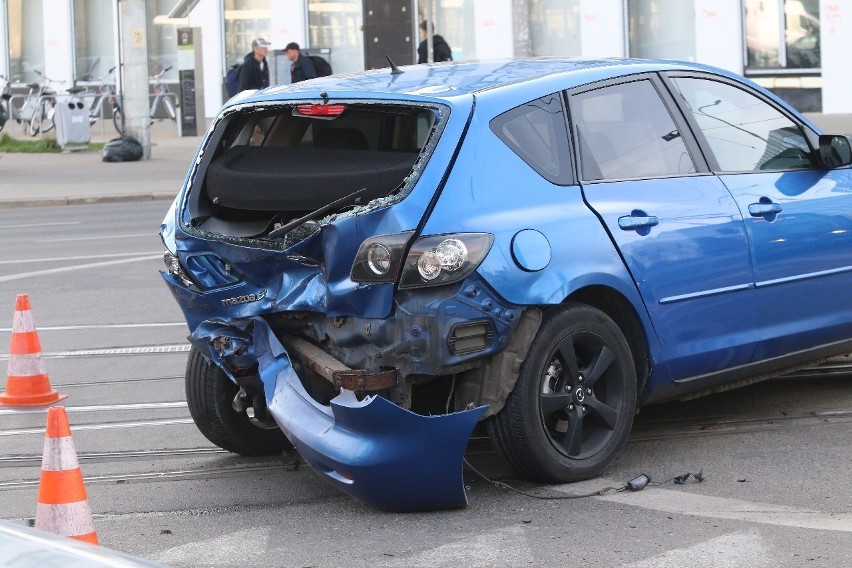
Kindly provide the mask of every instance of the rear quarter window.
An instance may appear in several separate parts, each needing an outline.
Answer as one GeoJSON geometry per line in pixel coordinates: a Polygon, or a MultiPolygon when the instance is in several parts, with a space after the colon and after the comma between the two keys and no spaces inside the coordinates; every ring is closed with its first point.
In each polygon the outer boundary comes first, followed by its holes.
{"type": "Polygon", "coordinates": [[[561,98],[557,93],[534,100],[512,109],[494,118],[490,123],[491,130],[518,156],[545,179],[557,185],[570,185],[574,183],[570,160],[570,155],[564,107],[561,98]]]}

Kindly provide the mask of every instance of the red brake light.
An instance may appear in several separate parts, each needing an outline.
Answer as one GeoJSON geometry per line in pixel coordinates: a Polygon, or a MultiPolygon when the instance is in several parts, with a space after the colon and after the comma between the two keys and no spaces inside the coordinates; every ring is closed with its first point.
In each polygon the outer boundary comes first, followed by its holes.
{"type": "Polygon", "coordinates": [[[298,105],[295,109],[298,114],[304,116],[326,116],[335,117],[341,115],[346,108],[346,104],[310,104],[306,105],[298,105]]]}

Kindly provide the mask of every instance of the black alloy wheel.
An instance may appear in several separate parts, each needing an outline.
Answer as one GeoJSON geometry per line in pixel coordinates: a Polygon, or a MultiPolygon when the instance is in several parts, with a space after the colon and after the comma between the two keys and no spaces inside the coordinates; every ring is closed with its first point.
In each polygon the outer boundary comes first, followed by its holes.
{"type": "Polygon", "coordinates": [[[624,335],[612,319],[597,309],[581,304],[566,304],[547,312],[519,373],[518,380],[503,409],[488,422],[488,428],[496,447],[519,472],[532,480],[548,482],[570,482],[594,477],[611,464],[627,440],[636,406],[636,374],[631,352],[624,335]]]}

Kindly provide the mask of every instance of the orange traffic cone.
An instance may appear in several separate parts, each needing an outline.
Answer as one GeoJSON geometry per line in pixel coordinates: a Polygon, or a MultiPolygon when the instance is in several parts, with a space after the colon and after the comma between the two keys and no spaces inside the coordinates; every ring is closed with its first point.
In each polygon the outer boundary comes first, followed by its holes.
{"type": "Polygon", "coordinates": [[[27,294],[18,294],[16,303],[8,364],[6,392],[0,393],[0,406],[45,406],[66,397],[51,388],[43,359],[39,338],[33,322],[29,300],[27,294]]]}
{"type": "Polygon", "coordinates": [[[38,529],[94,544],[98,542],[83,480],[64,407],[51,407],[48,412],[35,525],[38,529]]]}

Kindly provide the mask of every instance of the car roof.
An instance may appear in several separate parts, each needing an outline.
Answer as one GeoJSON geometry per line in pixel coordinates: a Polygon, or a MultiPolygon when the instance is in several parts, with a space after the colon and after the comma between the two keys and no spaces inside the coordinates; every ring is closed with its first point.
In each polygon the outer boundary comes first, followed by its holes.
{"type": "Polygon", "coordinates": [[[271,87],[240,101],[257,100],[274,100],[302,96],[315,96],[321,92],[352,95],[382,93],[392,95],[423,96],[447,99],[475,94],[486,90],[501,89],[540,78],[559,75],[565,80],[564,87],[569,88],[589,82],[625,75],[652,71],[669,70],[711,71],[728,75],[723,71],[694,63],[670,61],[610,58],[596,59],[582,58],[533,58],[527,59],[477,60],[399,67],[404,73],[393,75],[388,68],[319,78],[294,84],[271,87]]]}

